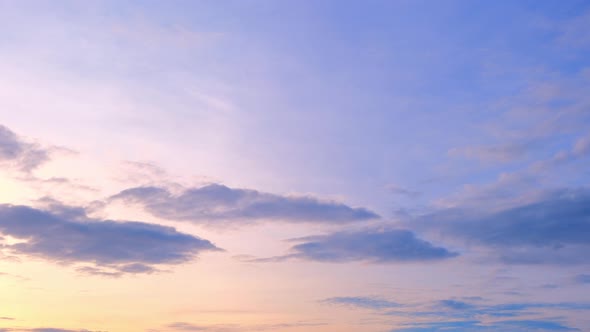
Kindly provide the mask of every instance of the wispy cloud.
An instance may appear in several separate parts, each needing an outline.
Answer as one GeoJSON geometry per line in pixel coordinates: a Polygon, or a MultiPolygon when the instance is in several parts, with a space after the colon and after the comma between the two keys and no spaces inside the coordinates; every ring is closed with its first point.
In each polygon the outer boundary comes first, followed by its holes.
{"type": "Polygon", "coordinates": [[[488,162],[509,162],[525,157],[535,144],[530,143],[513,142],[496,145],[478,146],[472,146],[449,149],[449,155],[454,156],[458,156],[488,162]]]}
{"type": "Polygon", "coordinates": [[[395,302],[387,300],[377,298],[369,297],[335,297],[331,298],[328,298],[320,301],[320,303],[334,305],[343,306],[347,306],[363,308],[378,310],[383,309],[400,307],[401,305],[395,302]]]}
{"type": "Polygon", "coordinates": [[[390,192],[397,195],[406,196],[411,198],[415,198],[421,195],[422,193],[418,191],[402,187],[395,185],[389,185],[387,188],[390,192]]]}
{"type": "Polygon", "coordinates": [[[440,306],[450,309],[455,310],[468,310],[473,308],[473,305],[466,302],[456,300],[452,299],[445,299],[447,300],[443,300],[439,301],[440,306]]]}
{"type": "Polygon", "coordinates": [[[471,320],[467,321],[436,322],[424,323],[419,323],[411,324],[407,327],[391,330],[391,332],[449,332],[472,331],[496,331],[500,332],[509,331],[519,332],[540,331],[580,331],[579,329],[566,326],[559,322],[544,320],[509,320],[490,322],[484,322],[476,320],[471,320]]]}
{"type": "MultiPolygon", "coordinates": [[[[298,321],[298,322],[266,324],[250,325],[228,324],[198,325],[185,322],[175,322],[168,325],[165,328],[161,329],[163,331],[184,331],[188,332],[197,331],[224,332],[268,331],[273,331],[294,328],[301,328],[326,325],[326,323],[309,321],[298,321]]],[[[154,331],[160,331],[159,329],[154,331]]]]}
{"type": "Polygon", "coordinates": [[[483,299],[477,297],[478,301],[467,301],[463,299],[445,299],[431,302],[406,304],[375,297],[336,297],[322,300],[320,303],[342,306],[351,309],[369,309],[380,315],[410,318],[414,320],[427,318],[436,320],[430,322],[420,323],[408,323],[408,327],[391,330],[395,331],[507,331],[528,331],[577,330],[552,319],[544,318],[542,313],[537,310],[550,310],[553,315],[557,311],[579,311],[583,312],[590,311],[590,303],[509,303],[489,304],[483,299]]]}
{"type": "Polygon", "coordinates": [[[535,163],[532,167],[535,170],[545,170],[549,169],[554,168],[561,165],[571,163],[590,156],[590,135],[585,135],[577,138],[570,149],[564,150],[559,151],[554,154],[552,158],[535,163]]]}
{"type": "MultiPolygon", "coordinates": [[[[19,275],[10,273],[0,272],[0,277],[7,277],[15,279],[21,281],[25,281],[29,280],[29,278],[19,275]]],[[[2,241],[2,239],[0,236],[0,241],[2,241]]],[[[0,259],[4,257],[0,256],[0,259]]]]}
{"type": "Polygon", "coordinates": [[[0,332],[107,332],[105,331],[96,331],[84,329],[72,329],[52,328],[48,327],[40,328],[20,328],[17,327],[13,328],[0,328],[0,332]]]}
{"type": "Polygon", "coordinates": [[[17,135],[7,127],[0,125],[0,163],[4,164],[24,172],[29,172],[40,166],[42,164],[49,160],[49,151],[35,143],[29,142],[17,135]]]}

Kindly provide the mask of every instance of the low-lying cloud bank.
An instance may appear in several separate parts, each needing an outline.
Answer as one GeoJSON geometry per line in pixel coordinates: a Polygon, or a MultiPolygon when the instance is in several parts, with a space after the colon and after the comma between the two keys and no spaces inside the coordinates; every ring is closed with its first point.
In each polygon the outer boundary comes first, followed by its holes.
{"type": "Polygon", "coordinates": [[[179,264],[189,261],[202,252],[221,250],[209,241],[187,234],[182,233],[170,227],[140,222],[87,219],[83,209],[54,206],[46,210],[25,206],[2,204],[0,208],[0,235],[18,239],[14,241],[2,241],[1,250],[12,255],[36,257],[59,263],[85,265],[79,267],[79,271],[92,274],[116,276],[127,273],[153,273],[158,265],[179,264]]]}
{"type": "Polygon", "coordinates": [[[211,184],[202,187],[194,188],[189,188],[178,194],[174,194],[165,188],[157,187],[138,187],[125,190],[111,197],[110,200],[139,204],[154,216],[166,219],[189,221],[195,223],[223,224],[238,221],[272,220],[296,223],[304,222],[313,223],[338,224],[365,221],[380,218],[377,214],[364,208],[354,208],[338,202],[320,200],[310,196],[284,196],[247,189],[237,189],[218,184],[211,184]]]}

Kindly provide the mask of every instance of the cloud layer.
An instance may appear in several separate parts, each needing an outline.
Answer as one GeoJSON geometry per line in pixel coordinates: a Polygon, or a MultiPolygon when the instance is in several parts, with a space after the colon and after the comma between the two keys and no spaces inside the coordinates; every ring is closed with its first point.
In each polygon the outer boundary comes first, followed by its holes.
{"type": "Polygon", "coordinates": [[[378,214],[363,208],[353,208],[341,203],[329,201],[323,201],[313,197],[303,196],[283,196],[246,189],[237,189],[218,184],[211,184],[197,188],[189,188],[176,195],[164,188],[156,187],[138,187],[125,190],[114,196],[110,199],[140,204],[149,212],[155,216],[167,219],[188,221],[198,223],[212,223],[219,224],[225,222],[239,220],[245,221],[252,220],[278,220],[288,222],[332,223],[336,224],[363,221],[379,218],[378,214]]]}
{"type": "Polygon", "coordinates": [[[139,273],[154,272],[154,266],[162,264],[177,264],[189,261],[201,252],[221,250],[210,242],[191,235],[178,232],[174,228],[140,222],[119,222],[107,220],[96,220],[87,218],[78,209],[56,208],[46,211],[26,206],[19,206],[2,204],[0,208],[0,233],[5,236],[10,236],[20,240],[14,243],[3,242],[1,249],[12,254],[37,257],[61,263],[85,263],[93,265],[80,268],[82,272],[100,274],[109,271],[115,275],[125,273],[139,273]]]}

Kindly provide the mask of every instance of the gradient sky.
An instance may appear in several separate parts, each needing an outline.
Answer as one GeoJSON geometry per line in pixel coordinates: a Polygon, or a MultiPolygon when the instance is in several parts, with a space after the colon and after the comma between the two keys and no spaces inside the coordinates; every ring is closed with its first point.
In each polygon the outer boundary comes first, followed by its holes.
{"type": "Polygon", "coordinates": [[[573,0],[457,1],[331,1],[327,0],[155,1],[0,1],[0,332],[61,332],[84,331],[136,332],[247,331],[308,332],[590,331],[590,2],[573,0]]]}

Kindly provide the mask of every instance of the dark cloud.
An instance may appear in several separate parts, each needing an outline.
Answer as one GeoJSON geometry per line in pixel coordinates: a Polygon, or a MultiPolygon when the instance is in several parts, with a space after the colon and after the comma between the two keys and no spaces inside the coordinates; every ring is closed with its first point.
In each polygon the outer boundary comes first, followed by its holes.
{"type": "Polygon", "coordinates": [[[201,252],[220,250],[210,242],[191,235],[178,232],[174,228],[140,222],[122,222],[88,219],[80,209],[66,207],[42,210],[24,206],[0,205],[0,233],[25,241],[9,244],[2,244],[2,250],[18,255],[26,255],[63,263],[91,263],[93,268],[79,268],[88,273],[104,271],[103,268],[111,269],[115,273],[147,273],[155,271],[153,265],[166,264],[177,264],[189,261],[201,252]]]}
{"type": "Polygon", "coordinates": [[[457,256],[458,254],[441,247],[437,247],[426,241],[417,238],[414,233],[406,230],[376,230],[363,230],[352,232],[339,232],[326,235],[312,236],[294,239],[289,241],[300,243],[291,247],[292,253],[288,255],[261,259],[255,261],[280,261],[290,259],[299,259],[326,262],[339,262],[362,261],[373,263],[386,263],[432,261],[441,260],[457,256]]]}
{"type": "Polygon", "coordinates": [[[398,303],[386,300],[369,297],[335,297],[326,299],[320,301],[320,303],[334,305],[345,306],[349,306],[363,308],[378,310],[380,309],[395,308],[401,306],[398,303]]]}
{"type": "Polygon", "coordinates": [[[125,190],[110,199],[140,204],[149,212],[155,216],[166,219],[190,221],[197,223],[217,223],[238,220],[279,220],[289,222],[341,223],[361,221],[379,218],[378,214],[363,208],[353,208],[341,203],[329,201],[323,201],[313,197],[303,196],[283,196],[246,189],[236,189],[217,184],[212,184],[197,188],[189,188],[176,195],[164,188],[158,187],[138,187],[125,190]]]}
{"type": "Polygon", "coordinates": [[[493,211],[461,209],[460,207],[451,209],[441,210],[419,218],[413,222],[413,226],[438,233],[444,236],[458,239],[468,244],[482,245],[492,249],[505,263],[522,264],[573,264],[590,262],[590,256],[586,254],[590,248],[590,190],[584,188],[575,190],[561,190],[548,193],[529,203],[493,211]]]}
{"type": "Polygon", "coordinates": [[[18,136],[8,128],[0,124],[0,163],[1,163],[25,172],[29,172],[36,168],[48,160],[48,151],[42,148],[36,144],[27,142],[18,136]]]}

